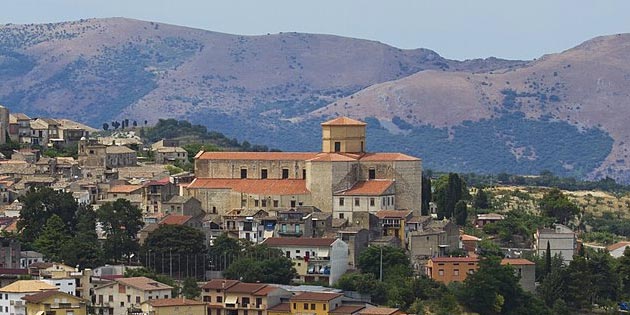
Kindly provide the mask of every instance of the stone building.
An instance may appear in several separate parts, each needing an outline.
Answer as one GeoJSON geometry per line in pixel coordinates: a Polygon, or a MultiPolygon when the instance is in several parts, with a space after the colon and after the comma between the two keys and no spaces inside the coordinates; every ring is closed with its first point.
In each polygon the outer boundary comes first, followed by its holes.
{"type": "Polygon", "coordinates": [[[575,232],[566,226],[559,224],[554,224],[553,229],[546,228],[538,229],[534,235],[534,250],[540,257],[544,257],[547,248],[547,244],[549,244],[551,255],[554,256],[558,255],[562,257],[564,263],[568,265],[573,260],[573,256],[576,252],[577,246],[577,238],[575,232]]]}
{"type": "Polygon", "coordinates": [[[420,159],[400,153],[366,153],[366,123],[345,117],[341,117],[322,123],[322,152],[200,152],[195,157],[195,174],[197,179],[188,186],[184,193],[199,199],[205,212],[223,214],[231,209],[251,207],[267,210],[279,210],[309,205],[329,213],[339,208],[339,212],[336,217],[352,218],[356,212],[401,209],[410,210],[419,214],[421,203],[421,192],[422,168],[420,159]],[[344,198],[344,207],[339,206],[340,198],[344,198]],[[346,201],[351,208],[345,207],[346,201]]]}

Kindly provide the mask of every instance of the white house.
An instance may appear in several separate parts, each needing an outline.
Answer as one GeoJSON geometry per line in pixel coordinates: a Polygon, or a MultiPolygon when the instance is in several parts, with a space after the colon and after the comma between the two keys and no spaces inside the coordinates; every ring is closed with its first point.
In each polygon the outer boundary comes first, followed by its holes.
{"type": "Polygon", "coordinates": [[[94,301],[94,307],[98,314],[109,315],[126,315],[130,312],[139,310],[143,302],[154,299],[167,299],[171,298],[172,287],[167,285],[145,277],[132,277],[130,278],[119,278],[112,282],[95,288],[93,297],[94,301]]]}
{"type": "Polygon", "coordinates": [[[607,247],[608,252],[609,250],[610,255],[616,258],[623,256],[624,252],[627,247],[630,247],[630,241],[621,241],[607,247]]]}
{"type": "Polygon", "coordinates": [[[562,257],[564,263],[568,265],[572,260],[577,248],[577,238],[575,232],[566,226],[559,224],[554,224],[554,228],[550,229],[546,228],[538,229],[534,235],[535,242],[534,243],[534,248],[537,255],[544,257],[547,248],[547,244],[549,243],[550,251],[552,256],[559,255],[562,257]]]}
{"type": "Polygon", "coordinates": [[[21,299],[25,296],[47,290],[58,290],[55,286],[39,280],[19,280],[4,287],[0,288],[0,303],[1,313],[5,315],[25,315],[26,311],[25,302],[21,299]]]}
{"type": "Polygon", "coordinates": [[[41,281],[43,281],[58,288],[59,291],[76,296],[77,294],[76,278],[71,278],[67,277],[69,278],[63,278],[45,279],[41,279],[41,281]]]}
{"type": "Polygon", "coordinates": [[[348,250],[348,244],[337,238],[282,238],[272,237],[264,240],[262,243],[272,248],[278,248],[284,253],[286,257],[291,259],[298,274],[300,281],[305,282],[324,281],[331,285],[335,283],[347,270],[349,261],[348,250]]]}

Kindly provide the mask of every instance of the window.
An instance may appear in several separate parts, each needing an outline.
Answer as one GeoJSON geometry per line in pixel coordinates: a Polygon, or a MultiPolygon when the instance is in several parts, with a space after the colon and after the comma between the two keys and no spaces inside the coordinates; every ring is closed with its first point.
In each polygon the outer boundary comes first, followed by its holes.
{"type": "Polygon", "coordinates": [[[334,152],[340,152],[341,150],[341,143],[339,142],[335,142],[334,145],[334,152]]]}
{"type": "Polygon", "coordinates": [[[359,152],[364,152],[364,143],[365,142],[361,141],[360,146],[361,151],[359,152]]]}
{"type": "Polygon", "coordinates": [[[289,169],[283,168],[282,171],[282,179],[288,179],[289,177],[289,169]]]}
{"type": "Polygon", "coordinates": [[[373,206],[371,207],[375,206],[375,198],[370,198],[370,206],[373,206]]]}
{"type": "Polygon", "coordinates": [[[305,179],[306,179],[306,169],[303,169],[302,172],[302,178],[305,179]]]}
{"type": "Polygon", "coordinates": [[[242,179],[246,179],[247,177],[247,170],[246,168],[242,168],[240,172],[240,178],[242,179]]]}
{"type": "Polygon", "coordinates": [[[108,301],[111,302],[113,302],[114,298],[113,300],[113,295],[109,295],[108,297],[108,301]]]}
{"type": "Polygon", "coordinates": [[[306,310],[308,310],[308,303],[304,303],[303,305],[303,309],[306,310]]]}
{"type": "Polygon", "coordinates": [[[256,298],[256,303],[257,307],[261,307],[260,306],[262,303],[262,298],[256,298]]]}
{"type": "Polygon", "coordinates": [[[273,207],[277,208],[278,206],[279,208],[279,201],[278,200],[274,200],[273,203],[273,207]]]}
{"type": "Polygon", "coordinates": [[[296,206],[296,202],[295,200],[291,200],[290,205],[291,208],[295,208],[296,206]]]}
{"type": "Polygon", "coordinates": [[[250,303],[250,299],[247,297],[243,297],[242,300],[242,304],[246,305],[250,303]]]}
{"type": "Polygon", "coordinates": [[[262,169],[261,172],[261,179],[267,179],[268,177],[268,170],[266,169],[262,169]]]}
{"type": "Polygon", "coordinates": [[[140,304],[141,302],[141,300],[139,296],[136,296],[135,300],[136,302],[136,304],[140,304]]]}
{"type": "Polygon", "coordinates": [[[354,205],[356,206],[360,206],[360,198],[355,198],[354,201],[354,205]]]}
{"type": "Polygon", "coordinates": [[[370,168],[368,172],[369,174],[368,179],[370,179],[371,180],[376,178],[375,168],[374,170],[374,168],[370,168]]]}
{"type": "Polygon", "coordinates": [[[120,303],[120,307],[124,307],[124,302],[121,301],[120,303]]]}
{"type": "Polygon", "coordinates": [[[339,217],[340,219],[344,219],[344,213],[339,213],[339,217]]]}
{"type": "Polygon", "coordinates": [[[290,258],[290,251],[286,251],[285,256],[288,258],[290,258]]]}
{"type": "Polygon", "coordinates": [[[310,309],[313,310],[317,309],[316,308],[315,304],[313,303],[310,304],[310,309]]]}
{"type": "Polygon", "coordinates": [[[216,299],[217,303],[222,303],[222,296],[217,296],[216,299]]]}
{"type": "Polygon", "coordinates": [[[444,274],[444,270],[443,269],[439,269],[438,271],[438,275],[443,276],[444,274]]]}
{"type": "Polygon", "coordinates": [[[339,206],[344,206],[344,198],[342,197],[340,198],[339,199],[339,206]]]}
{"type": "Polygon", "coordinates": [[[323,310],[326,310],[327,304],[323,304],[323,310]]]}
{"type": "Polygon", "coordinates": [[[267,201],[268,200],[264,199],[262,201],[262,207],[267,207],[267,201]]]}
{"type": "Polygon", "coordinates": [[[293,303],[293,309],[294,309],[298,308],[296,307],[296,303],[293,303]]]}
{"type": "Polygon", "coordinates": [[[259,200],[254,200],[254,206],[257,207],[259,206],[259,200]]]}
{"type": "Polygon", "coordinates": [[[458,269],[454,269],[453,271],[453,275],[455,276],[459,276],[459,270],[458,269]]]}

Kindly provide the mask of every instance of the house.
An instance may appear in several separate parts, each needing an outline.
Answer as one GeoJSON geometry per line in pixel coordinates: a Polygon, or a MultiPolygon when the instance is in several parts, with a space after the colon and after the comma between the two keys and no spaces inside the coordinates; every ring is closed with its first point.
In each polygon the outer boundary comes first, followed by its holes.
{"type": "Polygon", "coordinates": [[[313,231],[312,212],[306,211],[301,206],[297,209],[293,209],[277,212],[277,219],[275,227],[275,236],[284,237],[313,237],[313,231]]]}
{"type": "Polygon", "coordinates": [[[408,238],[408,247],[410,259],[412,263],[417,270],[423,265],[425,260],[432,257],[440,257],[445,256],[451,251],[459,249],[459,230],[455,224],[447,220],[433,221],[426,223],[425,229],[418,231],[410,232],[408,238]]]}
{"type": "Polygon", "coordinates": [[[164,177],[163,179],[146,182],[143,186],[143,205],[142,209],[147,213],[156,213],[165,214],[171,208],[164,205],[166,203],[173,197],[178,195],[178,188],[170,181],[170,177],[164,177]]]}
{"type": "Polygon", "coordinates": [[[367,307],[358,312],[359,315],[404,315],[405,313],[401,311],[401,310],[397,308],[377,307],[367,307]]]}
{"type": "Polygon", "coordinates": [[[466,252],[476,252],[477,250],[477,246],[481,240],[482,239],[475,236],[466,234],[462,234],[460,237],[461,244],[461,248],[466,252]]]}
{"type": "Polygon", "coordinates": [[[165,164],[184,163],[188,162],[188,152],[184,149],[180,147],[163,147],[155,150],[154,155],[155,163],[161,164],[165,164]]]}
{"type": "Polygon", "coordinates": [[[193,197],[187,196],[172,196],[169,200],[165,201],[162,206],[164,210],[165,214],[175,214],[191,216],[196,216],[202,213],[201,205],[200,201],[193,197]]]}
{"type": "Polygon", "coordinates": [[[327,315],[330,311],[335,309],[342,305],[344,295],[340,293],[316,292],[304,292],[291,297],[289,302],[290,304],[292,314],[304,314],[327,315]]]}
{"type": "Polygon", "coordinates": [[[20,268],[24,269],[31,265],[32,264],[38,262],[42,262],[44,261],[43,256],[44,255],[40,253],[35,251],[22,251],[20,254],[20,268]]]}
{"type": "Polygon", "coordinates": [[[562,257],[564,263],[568,265],[572,261],[577,248],[577,238],[575,233],[569,228],[561,224],[554,224],[553,228],[546,228],[538,229],[534,235],[534,249],[537,255],[544,257],[547,247],[548,243],[552,257],[558,255],[562,257]]]}
{"type": "MultiPolygon", "coordinates": [[[[395,188],[394,181],[390,180],[382,180],[372,179],[365,181],[358,181],[350,188],[346,190],[334,193],[333,202],[333,215],[337,218],[346,218],[352,221],[354,212],[368,212],[375,213],[382,210],[395,210],[395,188]]],[[[369,172],[375,171],[375,169],[369,172]]]]}
{"type": "Polygon", "coordinates": [[[479,259],[472,257],[434,257],[429,259],[425,267],[425,274],[433,280],[447,284],[451,282],[462,282],[466,279],[468,275],[473,273],[478,270],[479,259]]]}
{"type": "Polygon", "coordinates": [[[171,298],[172,287],[167,285],[145,277],[133,277],[131,278],[118,278],[111,282],[94,288],[94,293],[92,296],[92,303],[97,312],[106,315],[126,315],[130,311],[139,310],[143,302],[153,299],[167,299],[171,298]]]}
{"type": "Polygon", "coordinates": [[[264,225],[260,219],[269,215],[265,210],[243,209],[234,209],[223,216],[223,228],[228,234],[236,238],[250,241],[253,243],[259,243],[264,240],[263,233],[264,229],[264,225]]]}
{"type": "Polygon", "coordinates": [[[299,281],[304,282],[312,282],[319,281],[326,282],[330,285],[334,284],[347,270],[349,261],[348,252],[348,244],[340,239],[334,238],[278,238],[274,237],[265,239],[262,244],[282,250],[286,257],[291,259],[298,274],[299,281]]]}
{"type": "Polygon", "coordinates": [[[613,258],[618,258],[624,255],[625,250],[630,247],[630,241],[621,241],[614,244],[608,246],[607,249],[611,256],[615,257],[613,258]]]}
{"type": "Polygon", "coordinates": [[[379,220],[379,225],[381,228],[381,236],[393,236],[399,239],[403,242],[406,242],[407,238],[406,232],[407,230],[405,224],[411,218],[413,213],[412,211],[398,210],[382,210],[375,213],[379,220]]]}
{"type": "Polygon", "coordinates": [[[515,274],[519,279],[519,283],[524,290],[533,294],[535,290],[535,282],[536,278],[535,271],[536,268],[534,263],[526,259],[516,258],[505,258],[501,260],[501,265],[507,265],[511,266],[514,270],[515,274]]]}
{"type": "Polygon", "coordinates": [[[170,298],[168,299],[152,299],[141,303],[142,315],[207,315],[206,303],[199,301],[182,298],[170,298]]]}
{"type": "Polygon", "coordinates": [[[0,237],[0,268],[9,268],[13,269],[16,268],[20,268],[20,262],[21,244],[18,240],[11,238],[0,237]]]}
{"type": "Polygon", "coordinates": [[[113,199],[111,200],[122,199],[133,200],[138,199],[129,197],[134,195],[141,198],[143,191],[143,185],[117,185],[111,187],[107,193],[107,199],[113,199]]]}
{"type": "Polygon", "coordinates": [[[340,213],[354,216],[355,210],[366,211],[377,211],[385,205],[386,209],[408,209],[419,213],[421,204],[421,195],[422,167],[420,159],[400,153],[370,153],[366,151],[366,123],[345,117],[339,117],[321,124],[322,130],[322,152],[199,152],[194,159],[196,179],[186,188],[187,194],[199,199],[205,211],[209,212],[213,206],[222,214],[234,208],[256,208],[266,210],[276,210],[294,208],[301,205],[318,207],[322,212],[332,213],[338,208],[337,219],[340,213]],[[340,198],[344,198],[344,209],[339,207],[340,198]],[[346,204],[352,208],[345,208],[346,204]]]}
{"type": "Polygon", "coordinates": [[[244,315],[250,313],[267,315],[269,310],[281,303],[282,300],[288,300],[292,294],[288,291],[271,284],[251,283],[244,283],[237,280],[213,279],[202,286],[202,299],[208,306],[208,315],[244,315]]]}
{"type": "Polygon", "coordinates": [[[494,223],[505,219],[504,215],[493,213],[490,213],[486,214],[478,214],[476,218],[475,223],[476,227],[481,228],[485,225],[490,223],[494,223]]]}
{"type": "Polygon", "coordinates": [[[0,292],[3,296],[3,299],[0,299],[0,306],[5,314],[26,315],[26,303],[21,299],[25,296],[51,290],[57,290],[56,287],[45,282],[37,280],[19,280],[4,287],[0,288],[0,292]]]}
{"type": "Polygon", "coordinates": [[[348,244],[349,250],[348,254],[349,256],[349,266],[355,268],[356,268],[358,263],[358,259],[361,253],[368,247],[369,243],[369,238],[370,234],[369,231],[360,227],[350,227],[341,230],[337,232],[337,236],[346,243],[348,244]]]}
{"type": "Polygon", "coordinates": [[[70,294],[54,290],[47,290],[24,296],[21,299],[25,302],[26,308],[26,315],[58,314],[73,315],[87,315],[87,308],[85,300],[70,294]]]}
{"type": "Polygon", "coordinates": [[[79,165],[91,168],[107,168],[109,169],[137,165],[137,155],[136,151],[132,150],[125,146],[114,145],[108,146],[98,143],[98,141],[94,139],[86,139],[85,137],[78,141],[78,157],[79,165]]]}

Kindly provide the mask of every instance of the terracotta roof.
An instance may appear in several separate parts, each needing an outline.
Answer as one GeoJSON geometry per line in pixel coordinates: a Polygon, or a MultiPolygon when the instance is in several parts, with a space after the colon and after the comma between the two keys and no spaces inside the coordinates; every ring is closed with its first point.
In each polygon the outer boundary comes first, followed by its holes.
{"type": "Polygon", "coordinates": [[[263,243],[269,246],[316,246],[320,247],[332,245],[337,239],[333,238],[287,238],[275,237],[271,237],[264,240],[263,243]]]}
{"type": "Polygon", "coordinates": [[[446,262],[478,262],[479,260],[478,258],[468,257],[434,257],[430,259],[435,263],[446,262]]]}
{"type": "Polygon", "coordinates": [[[235,293],[247,293],[252,294],[262,289],[266,286],[268,286],[266,284],[256,283],[246,283],[240,282],[236,284],[227,289],[226,292],[235,293]]]}
{"type": "Polygon", "coordinates": [[[321,123],[322,126],[338,126],[342,125],[351,126],[363,126],[367,125],[366,123],[361,121],[357,120],[347,117],[338,117],[331,120],[321,123]]]}
{"type": "Polygon", "coordinates": [[[167,184],[170,183],[170,177],[167,176],[158,180],[153,180],[148,182],[143,185],[146,186],[153,186],[157,185],[158,186],[162,186],[167,184]]]}
{"type": "Polygon", "coordinates": [[[172,289],[172,287],[149,278],[145,277],[131,277],[129,278],[121,278],[117,279],[118,282],[126,285],[131,286],[144,291],[151,290],[157,290],[172,289]]]}
{"type": "Polygon", "coordinates": [[[203,289],[226,289],[240,282],[238,280],[218,279],[212,279],[202,286],[203,289]]]}
{"type": "Polygon", "coordinates": [[[289,300],[294,301],[329,301],[336,298],[343,296],[343,294],[341,293],[318,292],[317,292],[304,292],[302,293],[294,296],[289,300]]]}
{"type": "Polygon", "coordinates": [[[4,287],[0,288],[0,292],[26,293],[27,292],[36,292],[44,290],[55,290],[59,289],[55,286],[39,280],[19,280],[4,287]]]}
{"type": "Polygon", "coordinates": [[[53,266],[55,264],[48,262],[35,262],[27,266],[30,268],[45,269],[53,266]]]}
{"type": "Polygon", "coordinates": [[[116,154],[131,153],[135,153],[137,152],[125,146],[114,145],[112,146],[107,146],[106,151],[107,154],[116,154]]]}
{"type": "Polygon", "coordinates": [[[607,249],[608,251],[612,251],[616,250],[620,248],[630,247],[630,241],[622,241],[608,246],[607,249]]]}
{"type": "Polygon", "coordinates": [[[197,178],[186,188],[191,189],[231,189],[237,192],[262,195],[293,195],[308,194],[309,192],[306,188],[306,181],[299,179],[217,179],[197,178]]]}
{"type": "Polygon", "coordinates": [[[420,161],[420,159],[416,157],[411,156],[401,153],[367,153],[361,157],[359,161],[420,161]]]}
{"type": "Polygon", "coordinates": [[[56,290],[46,290],[40,292],[22,297],[22,300],[24,300],[28,302],[37,303],[41,302],[50,297],[62,295],[65,298],[71,297],[69,298],[74,299],[84,302],[84,300],[73,295],[63,292],[56,290]]]}
{"type": "Polygon", "coordinates": [[[110,188],[111,189],[107,192],[114,193],[131,193],[136,191],[142,188],[142,186],[140,185],[118,185],[110,188]]]}
{"type": "Polygon", "coordinates": [[[530,261],[526,259],[518,258],[505,258],[501,260],[501,265],[535,265],[535,263],[530,261]]]}
{"type": "Polygon", "coordinates": [[[307,160],[309,161],[322,162],[326,161],[327,162],[331,161],[334,162],[353,161],[357,161],[361,156],[360,154],[346,153],[319,153],[314,157],[307,160]]]}
{"type": "Polygon", "coordinates": [[[365,306],[361,305],[343,305],[337,308],[328,312],[331,314],[352,314],[357,312],[365,308],[365,306]]]}
{"type": "Polygon", "coordinates": [[[460,238],[463,241],[481,241],[481,239],[475,236],[470,235],[466,234],[462,234],[460,238]]]}
{"type": "Polygon", "coordinates": [[[163,219],[158,223],[161,225],[182,225],[189,221],[192,217],[193,216],[182,215],[178,215],[170,214],[163,219]]]}
{"type": "Polygon", "coordinates": [[[427,222],[431,220],[431,217],[429,216],[412,216],[408,221],[408,223],[422,223],[427,222]]]}
{"type": "Polygon", "coordinates": [[[379,210],[381,211],[377,211],[375,215],[380,219],[389,218],[396,218],[403,219],[409,216],[412,212],[413,211],[407,210],[379,210]]]}
{"type": "Polygon", "coordinates": [[[0,275],[24,275],[28,274],[28,269],[7,268],[0,268],[0,275]]]}
{"type": "MultiPolygon", "coordinates": [[[[281,303],[279,304],[274,306],[268,309],[267,311],[284,312],[290,312],[290,304],[288,303],[281,303]]],[[[329,313],[331,313],[330,311],[329,313]]]]}
{"type": "Polygon", "coordinates": [[[366,181],[359,181],[355,183],[353,187],[347,190],[342,192],[336,193],[336,195],[348,195],[353,196],[362,195],[379,196],[385,193],[392,185],[395,182],[391,180],[370,180],[366,181]]]}
{"type": "Polygon", "coordinates": [[[271,285],[266,285],[266,286],[259,290],[253,293],[255,294],[252,295],[257,296],[265,296],[269,294],[271,292],[277,289],[278,289],[278,287],[271,285]]]}
{"type": "Polygon", "coordinates": [[[315,157],[319,153],[311,152],[204,152],[195,158],[205,160],[277,160],[304,161],[315,157]]]}
{"type": "Polygon", "coordinates": [[[167,299],[153,299],[145,301],[145,302],[154,307],[163,307],[176,306],[197,305],[206,305],[206,303],[205,302],[187,299],[181,298],[169,298],[167,299]]]}
{"type": "Polygon", "coordinates": [[[388,315],[393,314],[400,311],[396,308],[376,307],[368,307],[359,312],[359,314],[366,315],[388,315]]]}

